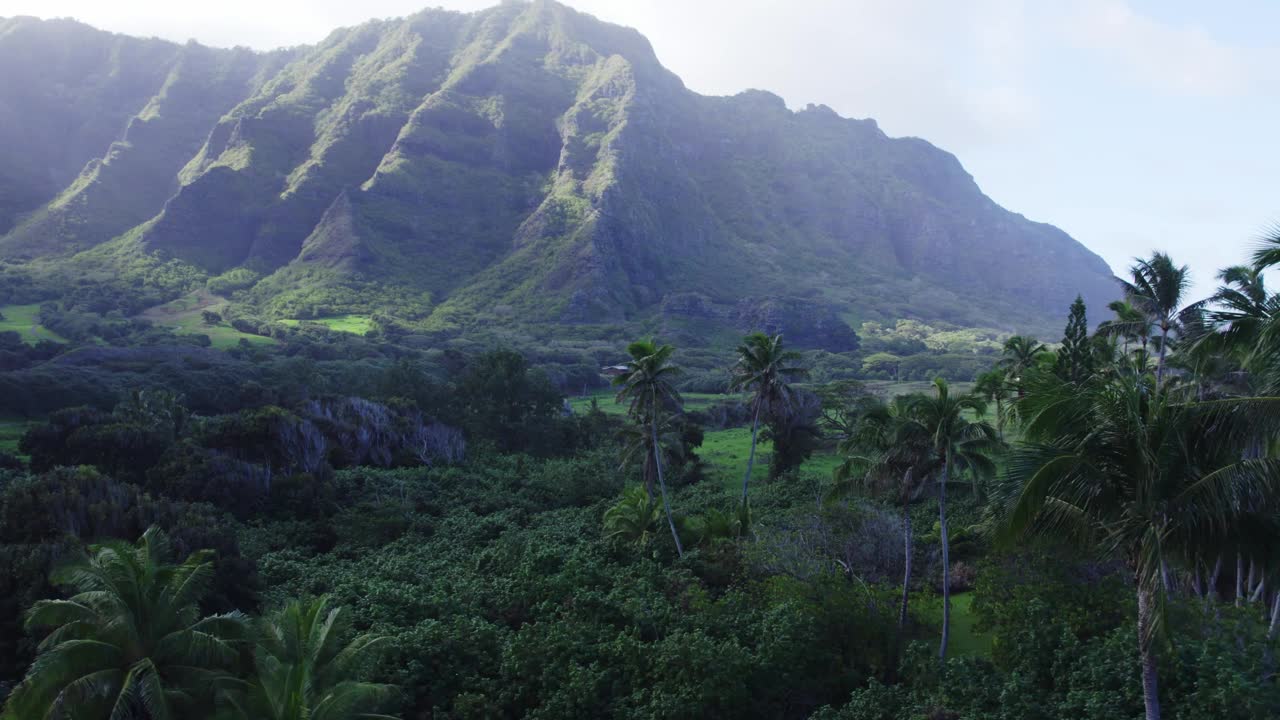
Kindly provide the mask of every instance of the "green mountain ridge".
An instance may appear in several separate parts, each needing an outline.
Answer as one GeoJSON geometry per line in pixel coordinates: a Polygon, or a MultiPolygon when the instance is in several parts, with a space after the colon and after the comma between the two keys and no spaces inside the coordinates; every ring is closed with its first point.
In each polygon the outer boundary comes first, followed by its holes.
{"type": "Polygon", "coordinates": [[[1052,329],[1077,292],[1096,305],[1117,295],[1107,264],[1064,233],[1005,210],[986,197],[955,157],[917,138],[888,138],[872,120],[846,120],[822,105],[794,111],[767,91],[711,98],[690,91],[660,64],[645,37],[547,0],[465,14],[436,10],[335,31],[318,45],[266,53],[128,38],[67,21],[0,20],[0,87],[0,259],[42,272],[110,277],[162,265],[188,285],[234,270],[256,280],[232,295],[236,304],[264,317],[303,318],[353,312],[384,312],[440,334],[519,326],[545,333],[629,324],[699,341],[720,330],[762,325],[786,332],[805,345],[839,350],[850,342],[843,318],[920,320],[1021,329],[1052,329]]]}

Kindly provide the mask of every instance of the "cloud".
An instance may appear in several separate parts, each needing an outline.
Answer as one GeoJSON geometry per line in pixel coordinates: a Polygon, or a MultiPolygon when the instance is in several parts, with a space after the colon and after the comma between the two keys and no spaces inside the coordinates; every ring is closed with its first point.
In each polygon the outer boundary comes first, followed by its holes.
{"type": "Polygon", "coordinates": [[[1034,87],[1022,76],[1027,57],[1033,50],[1023,0],[977,0],[971,3],[950,3],[933,0],[806,0],[802,3],[771,0],[653,0],[621,3],[616,0],[567,0],[574,5],[605,20],[634,26],[649,36],[661,61],[680,75],[692,90],[709,94],[731,94],[753,87],[779,92],[793,109],[811,103],[824,103],[847,117],[874,117],[890,135],[918,135],[953,150],[997,144],[1035,129],[1040,113],[1034,87]]]}
{"type": "Polygon", "coordinates": [[[1220,43],[1200,27],[1170,25],[1137,12],[1124,0],[1091,0],[1074,6],[1077,10],[1065,23],[1068,38],[1081,46],[1100,52],[1111,61],[1122,66],[1136,79],[1166,92],[1196,96],[1222,96],[1243,94],[1254,88],[1250,51],[1220,43]]]}

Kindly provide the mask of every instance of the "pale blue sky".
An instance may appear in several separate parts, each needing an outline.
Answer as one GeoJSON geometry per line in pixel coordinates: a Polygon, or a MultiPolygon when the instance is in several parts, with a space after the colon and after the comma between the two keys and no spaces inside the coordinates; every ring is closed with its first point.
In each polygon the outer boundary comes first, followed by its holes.
{"type": "MultiPolygon", "coordinates": [[[[564,0],[568,4],[610,21],[635,27],[650,38],[661,61],[700,93],[725,94],[748,88],[771,89],[796,108],[820,102],[849,117],[874,117],[889,135],[918,135],[956,154],[987,194],[1011,210],[1060,226],[1123,271],[1133,256],[1162,248],[1193,268],[1199,293],[1210,292],[1217,268],[1244,260],[1259,230],[1280,220],[1280,96],[1275,78],[1280,70],[1280,3],[1269,0],[893,0],[564,0]]],[[[319,41],[333,27],[410,13],[428,4],[469,11],[492,4],[489,0],[230,0],[215,3],[143,0],[0,0],[0,15],[74,16],[101,28],[223,46],[241,44],[262,48],[319,41]]]]}

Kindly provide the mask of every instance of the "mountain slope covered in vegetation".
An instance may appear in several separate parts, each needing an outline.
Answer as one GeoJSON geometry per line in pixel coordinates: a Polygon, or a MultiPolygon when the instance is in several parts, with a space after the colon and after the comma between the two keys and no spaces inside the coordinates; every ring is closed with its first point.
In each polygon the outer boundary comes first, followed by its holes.
{"type": "Polygon", "coordinates": [[[802,344],[839,350],[853,342],[846,321],[914,318],[966,326],[1047,328],[1078,293],[1098,307],[1117,294],[1106,263],[1061,231],[1009,212],[984,195],[955,157],[917,138],[888,138],[872,120],[844,119],[823,105],[792,112],[777,96],[757,90],[726,98],[696,95],[660,64],[645,37],[546,0],[465,14],[436,10],[336,31],[318,45],[263,54],[109,35],[69,21],[0,20],[0,102],[0,144],[0,258],[34,272],[160,286],[174,296],[207,281],[257,316],[280,319],[383,312],[437,334],[549,323],[582,334],[623,324],[701,340],[760,326],[786,331],[802,344]]]}

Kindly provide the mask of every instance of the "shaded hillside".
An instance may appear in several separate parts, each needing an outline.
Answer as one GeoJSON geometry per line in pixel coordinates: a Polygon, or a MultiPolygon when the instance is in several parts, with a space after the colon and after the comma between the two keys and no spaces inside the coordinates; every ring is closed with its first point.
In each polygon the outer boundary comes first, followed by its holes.
{"type": "Polygon", "coordinates": [[[269,318],[383,311],[438,333],[546,323],[597,326],[625,323],[702,340],[762,323],[834,350],[848,344],[845,320],[909,318],[1023,329],[1052,327],[1078,291],[1097,306],[1115,294],[1106,263],[1061,231],[1008,212],[986,197],[954,157],[917,138],[890,139],[870,120],[843,119],[822,105],[790,112],[779,97],[755,90],[731,97],[698,96],[662,67],[644,37],[551,2],[509,3],[472,15],[433,10],[337,31],[319,45],[269,55],[125,38],[64,21],[0,20],[0,60],[20,58],[0,85],[0,120],[38,112],[45,126],[74,129],[64,144],[31,123],[1,123],[0,205],[0,258],[37,261],[38,268],[119,268],[140,258],[178,259],[195,282],[243,267],[237,303],[269,318]]]}

